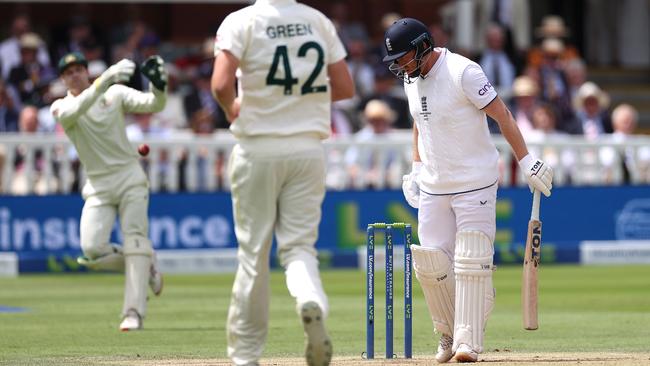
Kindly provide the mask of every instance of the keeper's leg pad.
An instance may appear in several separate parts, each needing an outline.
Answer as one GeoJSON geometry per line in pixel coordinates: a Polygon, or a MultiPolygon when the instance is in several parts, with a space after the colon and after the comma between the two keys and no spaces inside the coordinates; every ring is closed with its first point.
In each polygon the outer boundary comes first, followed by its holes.
{"type": "Polygon", "coordinates": [[[122,247],[116,244],[109,244],[109,252],[92,258],[86,255],[82,256],[77,259],[78,263],[93,270],[103,270],[124,272],[124,257],[122,247]]]}
{"type": "Polygon", "coordinates": [[[148,238],[141,236],[126,236],[123,248],[125,264],[125,294],[122,314],[125,316],[129,309],[133,309],[137,311],[140,316],[144,317],[146,312],[147,290],[153,251],[151,243],[148,238]]]}
{"type": "Polygon", "coordinates": [[[421,285],[428,308],[436,330],[442,333],[453,337],[454,325],[454,313],[455,281],[454,272],[451,261],[447,255],[440,249],[424,247],[417,245],[411,245],[411,249],[413,257],[413,264],[416,277],[421,285]]]}
{"type": "Polygon", "coordinates": [[[460,344],[466,344],[476,352],[481,353],[483,349],[483,339],[486,323],[494,303],[494,290],[492,286],[493,260],[493,244],[487,235],[479,231],[460,231],[456,237],[455,260],[456,286],[455,319],[454,345],[452,349],[454,353],[460,344]]]}

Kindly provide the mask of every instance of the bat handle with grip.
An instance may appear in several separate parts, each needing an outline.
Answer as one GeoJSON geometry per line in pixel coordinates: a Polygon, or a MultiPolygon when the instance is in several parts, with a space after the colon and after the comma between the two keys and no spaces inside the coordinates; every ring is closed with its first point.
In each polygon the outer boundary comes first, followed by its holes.
{"type": "Polygon", "coordinates": [[[540,191],[535,189],[533,193],[533,199],[531,213],[531,220],[539,220],[540,202],[540,191]]]}

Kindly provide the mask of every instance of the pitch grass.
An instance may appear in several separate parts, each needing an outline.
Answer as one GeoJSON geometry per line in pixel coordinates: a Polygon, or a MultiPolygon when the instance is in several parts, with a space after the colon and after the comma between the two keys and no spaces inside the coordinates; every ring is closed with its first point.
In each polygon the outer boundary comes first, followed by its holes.
{"type": "MultiPolygon", "coordinates": [[[[117,329],[122,298],[123,276],[113,274],[70,274],[65,275],[25,275],[14,279],[0,278],[0,306],[25,307],[27,311],[20,313],[0,313],[0,364],[48,364],[90,364],[109,361],[188,359],[222,359],[226,357],[225,323],[233,275],[167,275],[162,297],[151,299],[144,331],[121,334],[117,329]]],[[[606,267],[546,266],[540,270],[540,329],[534,332],[522,330],[520,305],[521,267],[499,267],[494,277],[497,290],[496,306],[488,325],[485,344],[487,352],[649,352],[650,345],[650,266],[610,266],[606,267]]],[[[321,274],[332,306],[328,324],[337,356],[359,357],[365,348],[365,274],[360,270],[330,271],[321,274]]],[[[295,312],[293,302],[286,289],[282,272],[273,272],[271,278],[272,292],[268,340],[264,356],[276,358],[301,356],[303,341],[302,329],[295,312]]],[[[437,344],[419,284],[414,279],[414,355],[432,355],[437,344]]],[[[395,352],[401,357],[403,350],[402,323],[402,275],[396,270],[395,287],[395,352]]],[[[383,273],[377,273],[376,354],[382,357],[384,349],[383,273]]]]}

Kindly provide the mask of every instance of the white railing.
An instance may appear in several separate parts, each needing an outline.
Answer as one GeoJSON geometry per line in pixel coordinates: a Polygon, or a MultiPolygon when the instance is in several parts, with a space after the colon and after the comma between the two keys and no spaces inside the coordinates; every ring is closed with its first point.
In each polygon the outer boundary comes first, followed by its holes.
{"type": "MultiPolygon", "coordinates": [[[[554,167],[556,185],[613,185],[625,183],[638,184],[650,184],[650,136],[628,138],[623,142],[608,138],[592,141],[577,137],[564,136],[529,143],[530,150],[554,167]],[[623,159],[627,165],[623,169],[623,159]]],[[[142,141],[150,146],[149,157],[142,159],[153,192],[202,191],[230,190],[226,170],[230,152],[236,141],[228,131],[220,131],[210,136],[184,135],[161,139],[147,139],[142,141]]],[[[0,134],[0,193],[10,195],[68,193],[83,185],[84,177],[71,144],[66,137],[50,135],[0,134]]],[[[397,132],[376,138],[371,141],[358,142],[351,138],[338,138],[325,141],[327,156],[327,184],[329,189],[401,188],[401,177],[410,170],[412,136],[410,132],[397,132]]],[[[500,153],[500,182],[501,186],[524,185],[524,179],[517,171],[509,146],[502,137],[497,136],[493,139],[500,153]]]]}

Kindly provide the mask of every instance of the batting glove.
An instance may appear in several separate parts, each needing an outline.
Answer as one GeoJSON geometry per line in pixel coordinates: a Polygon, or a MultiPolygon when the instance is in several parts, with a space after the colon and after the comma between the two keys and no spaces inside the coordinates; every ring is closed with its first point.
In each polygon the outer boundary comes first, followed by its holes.
{"type": "Polygon", "coordinates": [[[133,74],[135,70],[135,64],[131,60],[123,59],[110,67],[96,79],[95,84],[97,88],[103,91],[107,89],[110,86],[116,83],[126,82],[130,79],[133,74]]]}
{"type": "Polygon", "coordinates": [[[164,91],[167,84],[168,77],[167,72],[164,66],[164,61],[159,55],[155,55],[151,56],[141,64],[141,72],[148,78],[155,88],[159,90],[164,91]]]}
{"type": "Polygon", "coordinates": [[[548,198],[551,194],[553,173],[552,168],[539,159],[534,158],[529,154],[519,161],[520,168],[524,173],[531,191],[536,190],[540,191],[548,198]]]}
{"type": "Polygon", "coordinates": [[[414,208],[419,208],[419,196],[420,192],[419,185],[419,174],[422,167],[422,162],[413,162],[412,167],[412,171],[407,175],[403,175],[403,183],[402,185],[403,193],[408,204],[414,208]]]}

